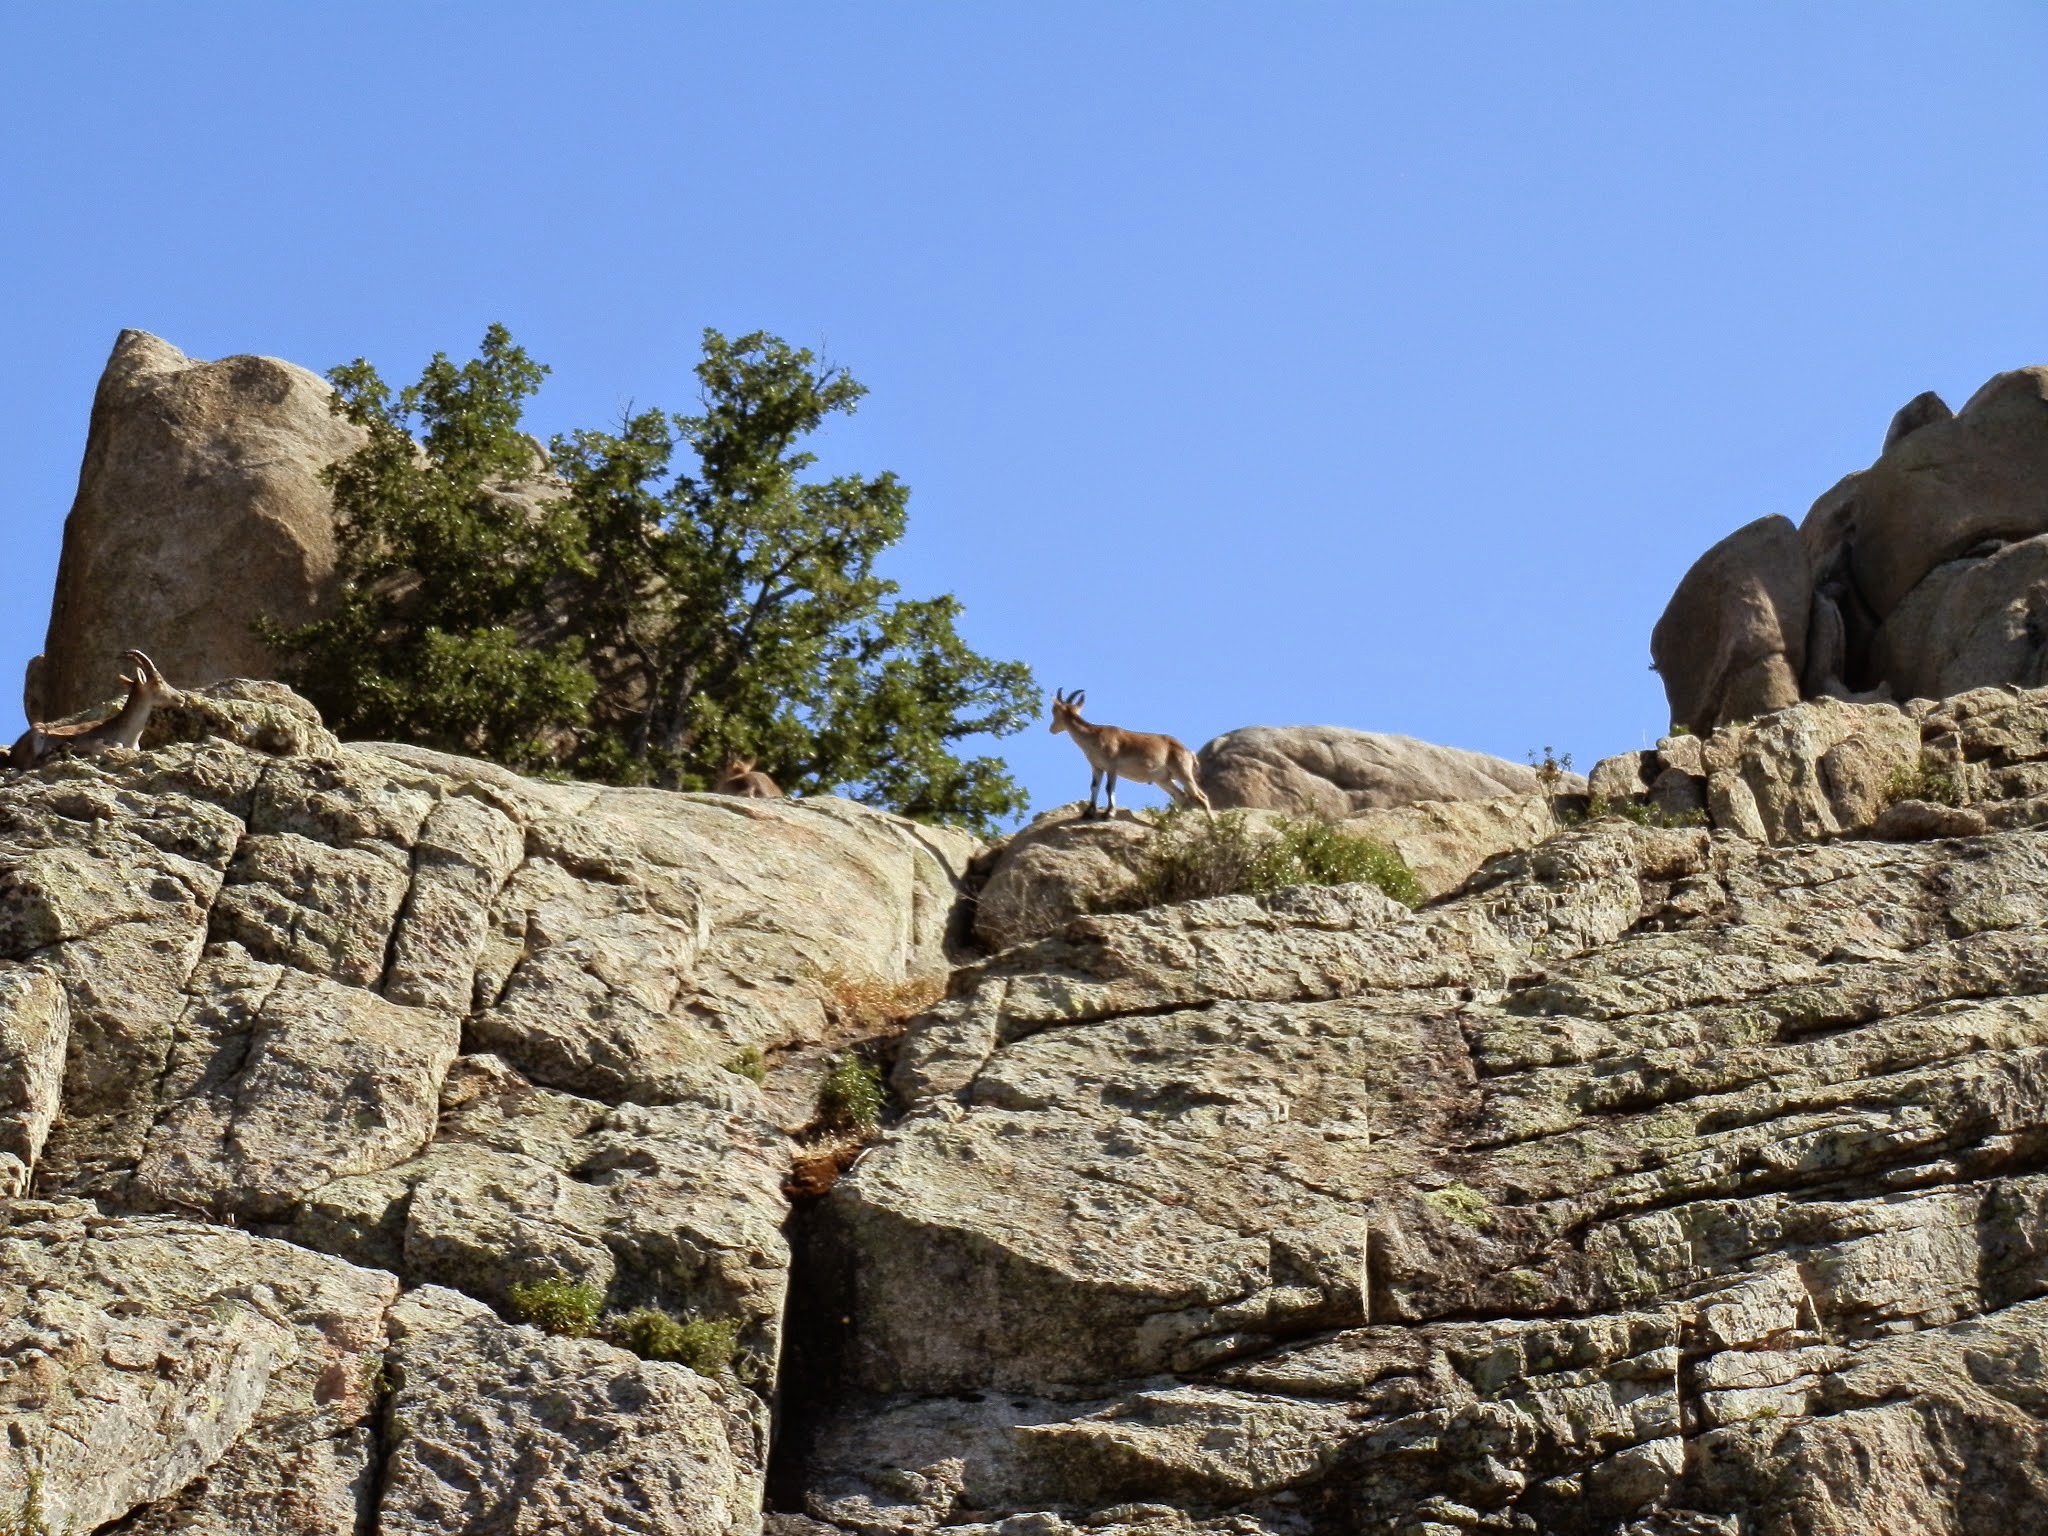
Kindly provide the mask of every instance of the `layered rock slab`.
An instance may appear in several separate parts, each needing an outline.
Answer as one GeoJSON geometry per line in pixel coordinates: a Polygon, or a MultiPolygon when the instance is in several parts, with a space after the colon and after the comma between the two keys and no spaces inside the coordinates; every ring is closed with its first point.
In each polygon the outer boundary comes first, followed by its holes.
{"type": "Polygon", "coordinates": [[[1780,848],[1706,830],[1651,831],[1604,821],[1497,864],[1465,896],[1413,915],[1360,891],[1284,893],[1083,922],[974,970],[912,1033],[897,1083],[918,1108],[823,1203],[820,1259],[848,1320],[836,1347],[846,1400],[816,1428],[807,1477],[812,1516],[864,1531],[979,1525],[1020,1517],[1149,1528],[1224,1516],[1277,1530],[1883,1530],[1988,1531],[2043,1500],[2038,1376],[2044,1318],[2048,990],[2048,843],[2031,831],[1958,843],[1803,842],[1780,848]]]}

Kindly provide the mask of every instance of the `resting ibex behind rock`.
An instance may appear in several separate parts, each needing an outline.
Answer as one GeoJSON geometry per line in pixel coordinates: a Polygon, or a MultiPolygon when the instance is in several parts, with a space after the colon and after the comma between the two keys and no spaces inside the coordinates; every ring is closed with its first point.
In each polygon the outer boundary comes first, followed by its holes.
{"type": "Polygon", "coordinates": [[[1052,710],[1052,733],[1071,733],[1093,769],[1086,819],[1096,817],[1096,792],[1107,776],[1106,816],[1115,812],[1114,793],[1118,777],[1163,788],[1177,805],[1199,804],[1206,813],[1211,805],[1200,786],[1195,755],[1177,739],[1164,735],[1134,732],[1087,722],[1078,713],[1086,692],[1078,689],[1070,698],[1056,690],[1052,710]]]}
{"type": "Polygon", "coordinates": [[[134,676],[122,675],[120,681],[129,687],[129,695],[117,714],[103,721],[68,725],[32,724],[11,748],[10,759],[16,769],[30,769],[39,765],[60,748],[95,752],[107,747],[135,748],[156,706],[178,702],[182,695],[166,681],[154,663],[140,650],[128,650],[122,654],[132,664],[134,676]]]}
{"type": "Polygon", "coordinates": [[[781,798],[781,792],[769,775],[754,768],[754,758],[734,756],[729,759],[714,788],[719,793],[754,798],[781,798]]]}

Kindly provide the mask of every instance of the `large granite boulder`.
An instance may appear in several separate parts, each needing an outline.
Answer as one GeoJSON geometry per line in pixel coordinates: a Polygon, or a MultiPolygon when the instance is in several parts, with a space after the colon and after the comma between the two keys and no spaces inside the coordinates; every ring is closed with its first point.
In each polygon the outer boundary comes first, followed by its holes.
{"type": "Polygon", "coordinates": [[[1977,688],[2007,684],[2031,689],[2048,681],[2048,533],[1997,546],[1988,553],[1944,562],[1931,569],[1873,633],[1869,666],[1902,699],[1940,699],[1977,688]]]}
{"type": "Polygon", "coordinates": [[[363,433],[328,409],[333,392],[320,377],[291,363],[253,355],[201,362],[148,333],[127,329],[117,340],[95,397],[77,495],[67,522],[47,639],[26,677],[24,705],[31,720],[54,720],[95,703],[109,691],[123,649],[141,647],[180,686],[273,675],[273,660],[250,627],[260,615],[297,625],[315,616],[332,580],[335,559],[334,506],[319,472],[363,444],[363,433]]]}
{"type": "Polygon", "coordinates": [[[1783,518],[1762,518],[1717,545],[1689,572],[1653,634],[1652,647],[1674,722],[1703,733],[1728,720],[1754,718],[1802,698],[1931,699],[1990,684],[2035,687],[2047,678],[2048,597],[2042,596],[2040,539],[2048,536],[2048,368],[2027,368],[1995,376],[1955,414],[1932,392],[1915,397],[1894,416],[1876,462],[1844,478],[1815,501],[1790,541],[1783,518]]]}
{"type": "MultiPolygon", "coordinates": [[[[1485,754],[1394,735],[1330,726],[1244,727],[1213,739],[1198,754],[1201,782],[1214,807],[1270,810],[1341,820],[1363,811],[1431,801],[1482,799],[1535,792],[1544,787],[1535,768],[1485,754]]],[[[1584,792],[1584,780],[1566,773],[1553,788],[1557,792],[1584,792]]]]}
{"type": "Polygon", "coordinates": [[[1663,680],[1672,721],[1703,735],[1726,721],[1755,718],[1800,700],[1813,585],[1798,531],[1786,518],[1774,516],[1752,522],[1715,545],[1687,571],[1650,637],[1653,664],[1663,680]]]}
{"type": "Polygon", "coordinates": [[[1858,480],[1853,511],[1846,519],[1847,564],[1858,593],[1880,623],[1890,616],[1930,571],[1990,541],[2015,541],[2048,532],[2048,367],[1997,374],[1949,420],[1933,420],[1898,438],[1858,480]]]}

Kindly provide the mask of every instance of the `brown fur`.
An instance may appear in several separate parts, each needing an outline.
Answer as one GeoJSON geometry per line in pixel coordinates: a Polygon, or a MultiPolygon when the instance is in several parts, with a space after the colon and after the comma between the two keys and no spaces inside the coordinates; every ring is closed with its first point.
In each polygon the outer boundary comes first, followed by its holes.
{"type": "Polygon", "coordinates": [[[168,683],[154,663],[138,649],[122,653],[132,665],[134,676],[122,675],[120,680],[129,687],[129,695],[118,712],[106,720],[73,724],[32,724],[10,749],[9,760],[16,769],[30,769],[38,766],[59,749],[96,751],[109,747],[135,749],[154,709],[159,705],[178,702],[182,695],[168,683]]]}
{"type": "Polygon", "coordinates": [[[1210,810],[1209,800],[1201,788],[1195,755],[1177,739],[1164,735],[1134,732],[1087,722],[1080,716],[1079,707],[1085,700],[1085,691],[1077,691],[1069,698],[1056,690],[1052,711],[1051,732],[1071,734],[1089,761],[1092,770],[1087,819],[1096,816],[1096,792],[1107,777],[1107,803],[1104,815],[1114,814],[1114,791],[1119,777],[1164,788],[1176,805],[1199,804],[1206,813],[1210,810]]]}
{"type": "Polygon", "coordinates": [[[768,773],[755,770],[753,758],[733,756],[729,760],[716,785],[716,792],[744,797],[768,799],[781,797],[781,792],[768,773]]]}

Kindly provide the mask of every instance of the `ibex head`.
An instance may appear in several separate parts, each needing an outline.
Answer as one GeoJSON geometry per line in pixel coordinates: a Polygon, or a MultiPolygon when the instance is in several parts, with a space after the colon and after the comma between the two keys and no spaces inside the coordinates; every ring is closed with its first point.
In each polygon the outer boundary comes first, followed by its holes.
{"type": "Polygon", "coordinates": [[[1073,722],[1079,720],[1079,708],[1085,701],[1085,690],[1076,690],[1069,696],[1056,689],[1052,706],[1051,732],[1056,734],[1066,732],[1073,722]]]}
{"type": "Polygon", "coordinates": [[[131,649],[123,652],[123,657],[132,665],[133,675],[121,674],[120,681],[130,689],[132,694],[141,696],[153,705],[177,702],[181,696],[178,690],[170,685],[152,660],[140,650],[131,649]]]}
{"type": "Polygon", "coordinates": [[[736,754],[730,756],[722,774],[722,779],[729,780],[744,777],[754,770],[756,759],[752,757],[743,757],[736,754]]]}

